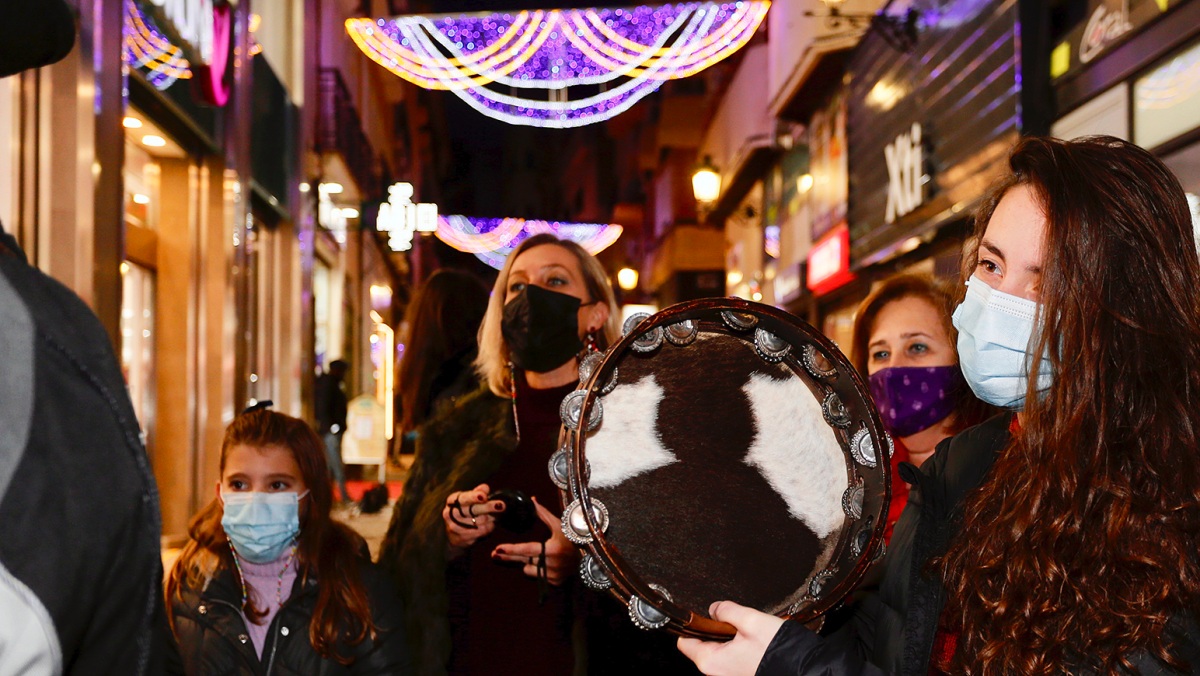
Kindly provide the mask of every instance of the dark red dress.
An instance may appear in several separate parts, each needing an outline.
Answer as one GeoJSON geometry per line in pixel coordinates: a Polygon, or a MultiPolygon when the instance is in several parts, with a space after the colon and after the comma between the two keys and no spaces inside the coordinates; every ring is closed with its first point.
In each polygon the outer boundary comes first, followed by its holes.
{"type": "MultiPolygon", "coordinates": [[[[577,616],[572,601],[573,579],[561,587],[547,586],[544,602],[539,603],[539,580],[525,576],[521,569],[494,562],[490,554],[498,545],[510,543],[543,542],[551,536],[548,527],[539,519],[531,530],[521,535],[499,528],[449,565],[447,576],[453,649],[449,673],[454,674],[541,674],[559,676],[572,673],[575,659],[571,637],[577,616]]],[[[562,512],[558,491],[549,478],[547,462],[556,449],[560,425],[559,404],[577,386],[573,384],[546,390],[531,389],[520,374],[516,401],[520,438],[517,448],[486,482],[493,491],[504,488],[522,490],[557,515],[562,512]]]]}

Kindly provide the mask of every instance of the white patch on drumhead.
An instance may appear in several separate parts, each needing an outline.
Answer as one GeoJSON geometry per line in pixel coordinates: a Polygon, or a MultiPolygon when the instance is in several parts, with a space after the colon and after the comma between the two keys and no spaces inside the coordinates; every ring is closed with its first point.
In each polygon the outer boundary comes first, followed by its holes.
{"type": "Polygon", "coordinates": [[[603,398],[604,416],[599,430],[588,437],[585,449],[591,468],[589,487],[600,488],[612,487],[641,474],[675,463],[678,459],[664,447],[656,431],[657,412],[663,397],[663,388],[650,376],[634,384],[619,386],[603,398]]]}
{"type": "Polygon", "coordinates": [[[845,455],[832,430],[824,420],[820,404],[799,377],[781,381],[762,374],[754,374],[744,389],[750,400],[757,433],[745,459],[746,463],[758,469],[771,486],[787,503],[791,515],[807,524],[819,538],[825,538],[841,526],[845,518],[841,505],[841,496],[848,486],[845,455]]]}

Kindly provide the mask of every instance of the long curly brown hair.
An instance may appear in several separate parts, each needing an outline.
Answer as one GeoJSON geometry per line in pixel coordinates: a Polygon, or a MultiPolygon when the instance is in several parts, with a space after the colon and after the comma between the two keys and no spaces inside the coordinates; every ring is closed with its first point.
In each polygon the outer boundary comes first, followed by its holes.
{"type": "MultiPolygon", "coordinates": [[[[952,672],[1044,674],[1090,669],[1106,673],[1133,668],[1132,654],[1141,651],[1178,669],[1186,665],[1170,649],[1168,621],[1192,619],[1200,606],[1200,431],[1200,299],[1196,290],[1200,272],[1185,195],[1176,177],[1147,151],[1112,137],[1094,137],[1071,142],[1036,138],[1023,141],[1010,158],[1011,174],[988,198],[978,214],[973,239],[976,245],[1003,194],[1017,184],[1031,187],[1048,220],[1040,292],[1040,333],[1033,337],[1030,354],[1049,354],[1054,384],[1042,398],[1035,392],[1037,360],[1033,360],[1021,428],[998,458],[986,482],[965,501],[963,528],[934,566],[942,575],[949,597],[945,620],[962,632],[952,672]]],[[[968,246],[963,268],[974,269],[978,249],[968,246]]]]}

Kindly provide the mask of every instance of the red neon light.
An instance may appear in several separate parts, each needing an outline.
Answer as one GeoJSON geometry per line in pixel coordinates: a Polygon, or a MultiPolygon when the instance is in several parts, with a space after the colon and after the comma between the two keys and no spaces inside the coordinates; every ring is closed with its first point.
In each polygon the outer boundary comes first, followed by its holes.
{"type": "Polygon", "coordinates": [[[231,35],[232,13],[229,5],[213,5],[213,44],[211,64],[196,64],[192,66],[194,84],[201,99],[216,106],[223,106],[228,102],[230,95],[230,86],[224,81],[227,68],[231,35]]]}
{"type": "Polygon", "coordinates": [[[823,295],[853,280],[856,276],[850,271],[849,260],[849,229],[844,223],[836,227],[811,248],[807,258],[807,273],[806,286],[815,296],[823,295]]]}

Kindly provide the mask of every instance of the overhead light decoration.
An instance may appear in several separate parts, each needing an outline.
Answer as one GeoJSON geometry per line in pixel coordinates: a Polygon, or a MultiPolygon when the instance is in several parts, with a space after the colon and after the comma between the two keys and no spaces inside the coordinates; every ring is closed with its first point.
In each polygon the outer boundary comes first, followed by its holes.
{"type": "Polygon", "coordinates": [[[376,230],[387,233],[389,246],[393,251],[400,252],[411,249],[414,234],[420,232],[435,232],[438,228],[438,214],[437,205],[432,203],[413,203],[414,188],[411,183],[397,182],[388,188],[389,200],[380,205],[376,219],[376,230]]]}
{"type": "Polygon", "coordinates": [[[692,76],[736,52],[752,37],[769,10],[770,0],[743,0],[735,2],[696,2],[629,8],[606,8],[524,11],[513,13],[458,15],[411,15],[388,19],[353,18],[346,21],[346,32],[367,56],[398,76],[427,89],[451,91],[481,113],[512,124],[565,128],[597,123],[619,114],[669,80],[692,76]]]}
{"type": "Polygon", "coordinates": [[[614,224],[574,223],[514,218],[475,218],[457,215],[439,216],[436,237],[457,250],[473,254],[483,262],[496,269],[501,269],[506,258],[520,242],[532,235],[547,233],[579,244],[590,253],[595,255],[612,245],[623,234],[622,226],[614,224]]]}
{"type": "Polygon", "coordinates": [[[125,63],[131,68],[145,68],[147,80],[157,89],[165,90],[180,79],[190,79],[192,75],[189,63],[180,48],[174,45],[152,23],[134,0],[124,0],[124,37],[125,41],[124,54],[125,63]]]}
{"type": "MultiPolygon", "coordinates": [[[[182,49],[175,45],[154,25],[153,20],[146,16],[135,0],[124,0],[124,63],[132,69],[142,68],[149,83],[160,91],[165,90],[181,79],[191,79],[193,75],[189,61],[184,57],[182,49]]],[[[253,37],[261,22],[261,15],[252,14],[248,25],[251,43],[250,54],[254,56],[262,52],[262,45],[253,37]]]]}

